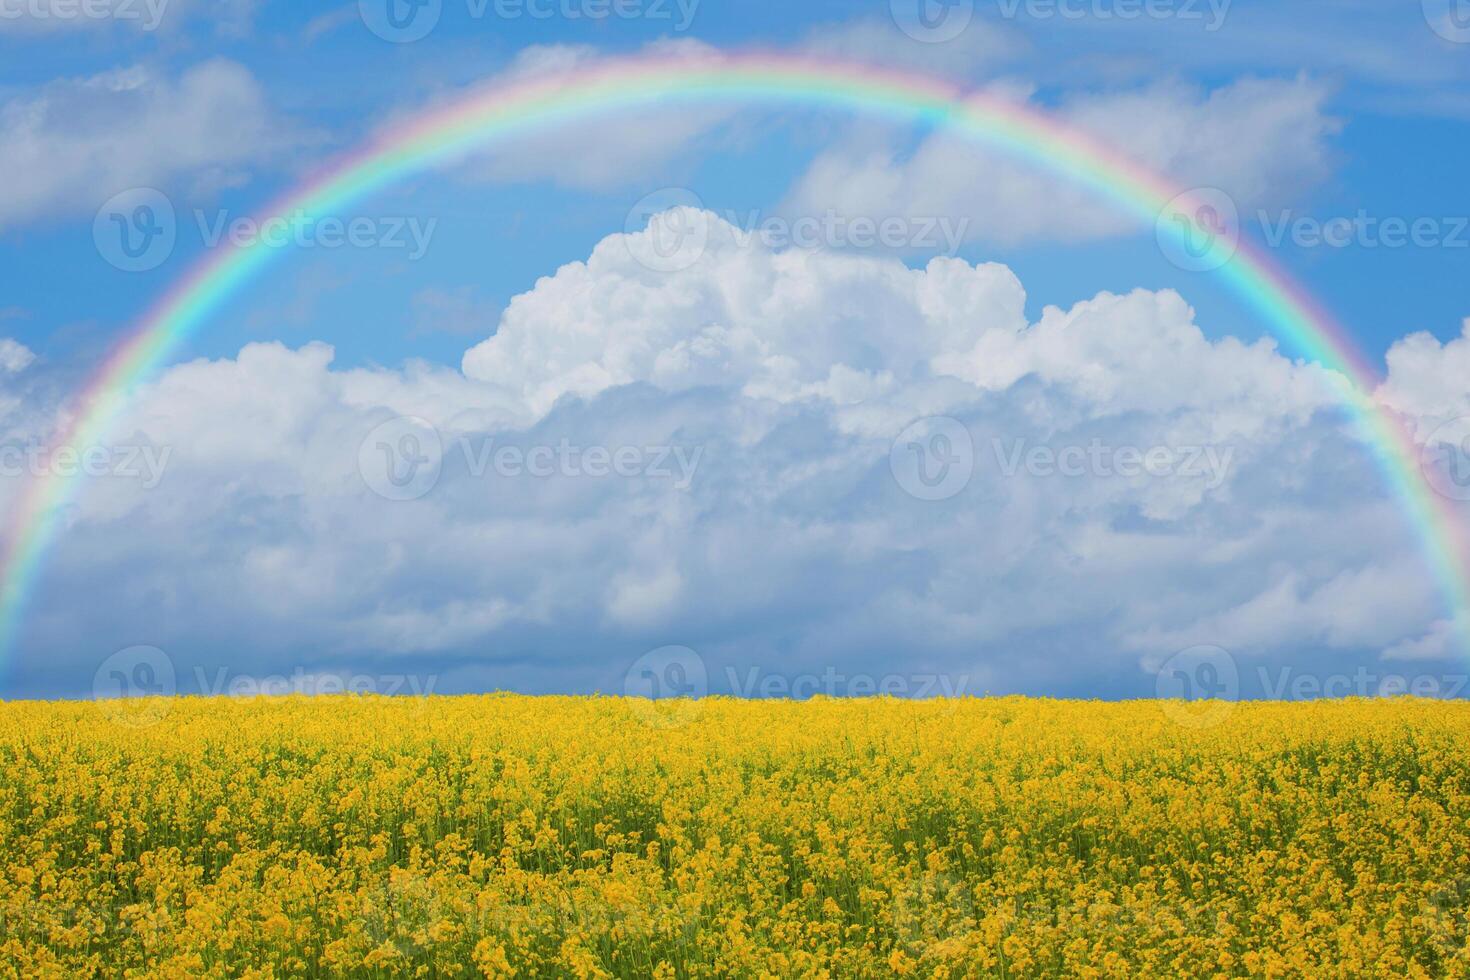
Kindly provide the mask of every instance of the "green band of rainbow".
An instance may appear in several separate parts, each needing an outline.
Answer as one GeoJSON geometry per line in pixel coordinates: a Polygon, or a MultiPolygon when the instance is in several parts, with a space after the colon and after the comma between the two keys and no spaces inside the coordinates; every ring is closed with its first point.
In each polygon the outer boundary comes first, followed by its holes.
{"type": "MultiPolygon", "coordinates": [[[[1086,187],[1151,226],[1187,192],[1079,131],[1024,105],[982,93],[968,93],[940,81],[868,66],[763,53],[719,56],[620,59],[559,76],[485,88],[385,133],[277,201],[261,217],[332,214],[389,184],[511,134],[563,124],[605,112],[686,103],[770,103],[849,110],[946,127],[1086,187]]],[[[1470,623],[1470,570],[1462,525],[1450,502],[1434,492],[1418,467],[1418,446],[1399,418],[1375,401],[1376,373],[1333,319],[1259,248],[1243,240],[1234,255],[1222,255],[1218,273],[1297,355],[1319,362],[1343,376],[1342,396],[1420,541],[1451,618],[1465,630],[1470,623]]],[[[106,361],[80,396],[71,424],[55,441],[56,445],[100,444],[133,386],[153,373],[280,249],[268,245],[222,246],[181,278],[106,361]]],[[[29,483],[9,526],[0,566],[0,667],[8,664],[23,611],[76,480],[47,475],[29,483]]]]}

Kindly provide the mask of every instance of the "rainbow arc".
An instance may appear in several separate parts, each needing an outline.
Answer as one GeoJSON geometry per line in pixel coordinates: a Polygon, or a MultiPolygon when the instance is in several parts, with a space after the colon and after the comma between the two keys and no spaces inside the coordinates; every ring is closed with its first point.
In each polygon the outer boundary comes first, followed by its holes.
{"type": "MultiPolygon", "coordinates": [[[[1036,109],[987,93],[967,92],[945,82],[886,69],[807,57],[758,53],[698,57],[624,58],[561,75],[487,87],[391,129],[295,188],[262,212],[259,219],[340,214],[343,210],[400,180],[507,138],[614,112],[682,104],[774,105],[844,110],[942,127],[1083,186],[1122,211],[1176,238],[1179,248],[1221,277],[1294,354],[1317,362],[1341,375],[1342,402],[1356,419],[1390,490],[1413,528],[1447,607],[1447,618],[1470,630],[1470,569],[1463,527],[1451,502],[1435,493],[1420,470],[1418,446],[1399,418],[1375,400],[1376,372],[1334,318],[1257,245],[1223,236],[1200,237],[1191,221],[1159,220],[1161,215],[1198,215],[1216,203],[1207,193],[1180,188],[1112,148],[1036,109]]],[[[285,250],[256,242],[220,245],[175,283],[97,371],[76,402],[71,424],[57,438],[56,445],[101,444],[133,387],[151,376],[229,300],[285,250]]],[[[0,570],[0,666],[8,663],[27,601],[37,586],[46,552],[57,536],[59,518],[78,481],[48,475],[31,481],[10,520],[0,570]]]]}

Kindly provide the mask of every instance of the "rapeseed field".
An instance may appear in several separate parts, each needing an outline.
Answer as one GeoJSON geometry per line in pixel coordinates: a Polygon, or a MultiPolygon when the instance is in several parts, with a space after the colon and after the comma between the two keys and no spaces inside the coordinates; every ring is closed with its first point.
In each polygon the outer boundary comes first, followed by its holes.
{"type": "Polygon", "coordinates": [[[491,697],[203,699],[0,705],[0,967],[5,976],[320,977],[881,977],[1470,976],[1470,705],[1408,699],[1214,706],[1053,702],[1021,699],[641,702],[618,698],[491,697]]]}

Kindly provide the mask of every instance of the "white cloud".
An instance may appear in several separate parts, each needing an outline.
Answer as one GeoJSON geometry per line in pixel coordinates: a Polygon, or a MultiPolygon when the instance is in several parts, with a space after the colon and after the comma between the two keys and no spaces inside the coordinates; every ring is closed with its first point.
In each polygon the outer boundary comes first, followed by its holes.
{"type": "Polygon", "coordinates": [[[704,385],[742,384],[751,393],[786,402],[833,384],[881,385],[884,375],[907,377],[929,370],[932,360],[973,344],[985,329],[1023,326],[1024,291],[1008,268],[937,259],[928,273],[917,273],[894,261],[797,249],[775,254],[741,239],[737,229],[713,215],[687,212],[685,221],[708,228],[709,242],[697,268],[675,277],[649,269],[652,230],[603,240],[586,263],[571,263],[510,303],[495,335],[466,353],[463,368],[470,378],[510,387],[534,412],[543,413],[563,394],[590,396],[611,387],[643,380],[673,391],[704,385]],[[865,327],[881,318],[888,326],[881,332],[865,327]]]}
{"type": "Polygon", "coordinates": [[[0,170],[7,178],[0,190],[0,228],[51,213],[85,214],[95,210],[115,193],[137,186],[186,187],[205,190],[238,182],[255,164],[272,159],[299,140],[299,134],[274,115],[258,82],[244,66],[218,59],[201,64],[172,79],[142,66],[84,78],[57,81],[0,105],[0,170]]]}
{"type": "Polygon", "coordinates": [[[308,657],[310,670],[378,657],[479,666],[478,684],[512,676],[533,689],[617,687],[619,667],[651,647],[683,642],[722,665],[784,671],[916,667],[984,678],[990,690],[1151,690],[1137,659],[1187,643],[1216,642],[1257,658],[1292,657],[1305,647],[1372,657],[1429,633],[1441,615],[1417,549],[1364,452],[1331,407],[1321,369],[1294,364],[1268,345],[1205,338],[1185,301],[1170,293],[1104,294],[1027,324],[1022,286],[1007,268],[941,259],[918,271],[890,259],[805,251],[771,253],[710,216],[710,244],[701,260],[681,274],[654,273],[636,259],[648,237],[614,235],[510,303],[495,334],[466,353],[464,373],[415,363],[398,370],[336,369],[330,347],[253,344],[232,359],[179,364],[142,392],[113,435],[120,442],[172,447],[171,470],[152,492],[124,480],[93,480],[78,499],[30,628],[31,648],[55,651],[54,670],[81,670],[102,636],[160,645],[184,661],[233,649],[263,670],[308,657]],[[473,473],[498,450],[557,446],[697,449],[699,464],[686,490],[667,478],[473,473]],[[362,474],[359,448],[380,423],[405,414],[433,421],[447,446],[437,486],[408,504],[375,496],[362,474]],[[907,495],[892,474],[894,439],[918,416],[952,416],[974,443],[974,478],[956,497],[935,504],[907,495]],[[1189,473],[1006,471],[999,450],[1018,442],[1030,447],[1220,448],[1231,460],[1217,482],[1189,473]],[[68,599],[99,575],[115,584],[81,607],[68,599]]]}
{"type": "MultiPolygon", "coordinates": [[[[1035,16],[1022,15],[1006,24],[1023,39],[1017,47],[1026,52],[1023,68],[1053,86],[1077,89],[1177,74],[1187,77],[1223,77],[1245,73],[1288,73],[1306,70],[1319,77],[1345,79],[1342,101],[1371,112],[1465,117],[1470,108],[1466,84],[1470,69],[1461,47],[1428,30],[1420,4],[1354,3],[1347,7],[1339,0],[1297,0],[1289,4],[1213,4],[1173,5],[1180,16],[1128,18],[1061,15],[1059,5],[1034,5],[1035,16]]],[[[985,23],[978,16],[970,30],[985,23]]],[[[914,48],[947,47],[915,44],[914,48]]]]}
{"type": "MultiPolygon", "coordinates": [[[[26,409],[25,399],[26,391],[14,383],[14,379],[34,363],[35,355],[28,347],[11,338],[0,338],[0,439],[5,439],[34,430],[35,421],[26,409]]],[[[5,487],[0,486],[0,506],[9,506],[9,495],[5,487]]],[[[4,319],[4,311],[0,311],[0,322],[4,319]]]]}
{"type": "Polygon", "coordinates": [[[1455,619],[1444,619],[1434,622],[1422,636],[1406,639],[1384,650],[1383,660],[1391,662],[1440,661],[1453,660],[1463,655],[1463,645],[1465,636],[1470,633],[1470,624],[1462,616],[1455,619]]]}
{"type": "Polygon", "coordinates": [[[362,24],[361,14],[356,4],[347,4],[319,14],[308,21],[302,29],[301,40],[308,44],[314,43],[321,38],[346,27],[362,24]]]}
{"type": "Polygon", "coordinates": [[[1119,414],[1132,411],[1166,412],[1180,408],[1209,409],[1208,424],[1212,438],[1253,435],[1270,420],[1285,419],[1300,424],[1331,400],[1326,372],[1304,369],[1283,358],[1269,339],[1247,345],[1232,338],[1209,342],[1193,322],[1193,311],[1177,293],[1140,291],[1121,297],[1105,293],[1066,310],[1048,306],[1037,324],[1011,331],[987,330],[970,352],[940,359],[940,367],[987,390],[1005,390],[1029,374],[1075,392],[1100,414],[1119,414]],[[1151,338],[1148,346],[1138,344],[1140,333],[1151,338]]]}
{"type": "Polygon", "coordinates": [[[28,367],[35,359],[34,353],[24,345],[11,338],[0,338],[0,372],[7,374],[16,374],[28,367]]]}
{"type": "Polygon", "coordinates": [[[1388,376],[1377,394],[1384,402],[1399,411],[1423,421],[1418,435],[1427,435],[1426,427],[1433,427],[1453,419],[1470,416],[1470,318],[1464,322],[1461,336],[1444,343],[1427,332],[1415,333],[1396,342],[1387,353],[1388,376]]]}
{"type": "Polygon", "coordinates": [[[949,42],[940,44],[918,42],[901,31],[891,19],[862,19],[839,24],[826,25],[811,32],[803,47],[812,54],[827,58],[893,67],[928,74],[948,74],[969,77],[978,71],[993,70],[1021,60],[1031,53],[1031,47],[1023,33],[1009,26],[979,19],[974,20],[965,31],[949,42]]]}
{"type": "Polygon", "coordinates": [[[1298,572],[1285,572],[1259,592],[1239,604],[1175,630],[1151,628],[1129,637],[1125,641],[1131,648],[1167,654],[1199,645],[1214,645],[1242,654],[1281,650],[1294,645],[1303,649],[1337,649],[1388,644],[1413,634],[1435,613],[1435,597],[1422,589],[1422,576],[1416,568],[1375,566],[1347,570],[1324,582],[1306,583],[1298,572]]]}
{"type": "MultiPolygon", "coordinates": [[[[726,125],[736,114],[736,110],[706,104],[695,107],[668,105],[614,112],[605,118],[581,118],[574,124],[536,128],[501,139],[486,149],[467,152],[456,169],[459,174],[478,180],[516,183],[549,180],[566,187],[597,190],[635,186],[650,192],[666,182],[649,176],[689,151],[698,139],[726,125]]],[[[463,100],[475,90],[497,88],[533,80],[552,83],[565,78],[569,85],[588,69],[608,58],[592,45],[532,45],[519,51],[507,69],[472,87],[437,97],[434,102],[463,100]]],[[[657,58],[700,60],[714,56],[716,50],[694,39],[667,39],[647,45],[641,53],[657,58]]]]}
{"type": "MultiPolygon", "coordinates": [[[[1338,127],[1326,114],[1327,86],[1301,78],[1294,80],[1244,80],[1209,91],[1181,82],[1072,98],[1053,111],[1058,117],[1185,187],[1214,187],[1227,191],[1243,209],[1279,201],[1316,184],[1330,172],[1329,139],[1338,127]]],[[[787,208],[802,213],[822,213],[831,208],[848,215],[965,216],[973,239],[1005,244],[1035,241],[1083,241],[1136,229],[1138,220],[1099,200],[1095,192],[948,132],[928,137],[909,153],[899,154],[890,137],[875,139],[867,128],[848,145],[821,154],[793,189],[787,208]]],[[[1006,97],[1028,101],[1024,90],[1011,89],[1006,97]]]]}

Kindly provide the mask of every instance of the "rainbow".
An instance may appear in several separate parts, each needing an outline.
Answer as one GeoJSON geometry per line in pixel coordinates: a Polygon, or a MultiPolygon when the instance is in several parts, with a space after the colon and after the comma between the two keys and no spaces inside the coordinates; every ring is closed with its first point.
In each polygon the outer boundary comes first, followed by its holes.
{"type": "MultiPolygon", "coordinates": [[[[685,104],[762,103],[852,111],[943,127],[1088,188],[1121,210],[1154,226],[1171,209],[1203,208],[1207,197],[1176,186],[1094,139],[1020,103],[922,76],[804,56],[754,54],[621,58],[556,76],[490,85],[389,130],[292,190],[264,211],[262,217],[332,214],[401,179],[508,136],[580,120],[605,112],[685,104]]],[[[1418,468],[1418,446],[1398,417],[1374,400],[1377,374],[1339,324],[1258,247],[1243,239],[1234,253],[1222,237],[1208,246],[1221,252],[1210,265],[1298,356],[1316,361],[1340,375],[1342,397],[1421,542],[1435,580],[1448,606],[1448,618],[1470,634],[1470,571],[1463,527],[1449,501],[1435,493],[1418,468]]],[[[256,244],[220,246],[177,282],[101,366],[79,397],[54,445],[100,444],[135,385],[146,379],[282,249],[256,244]]],[[[49,475],[29,482],[7,530],[0,571],[0,666],[7,665],[24,609],[77,481],[49,475]]],[[[1174,234],[1190,234],[1182,224],[1174,234]]]]}

